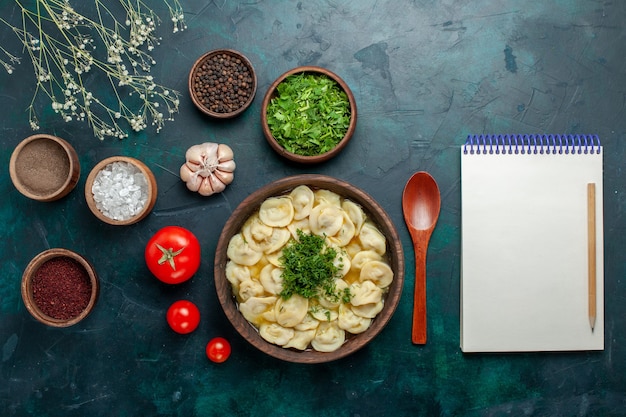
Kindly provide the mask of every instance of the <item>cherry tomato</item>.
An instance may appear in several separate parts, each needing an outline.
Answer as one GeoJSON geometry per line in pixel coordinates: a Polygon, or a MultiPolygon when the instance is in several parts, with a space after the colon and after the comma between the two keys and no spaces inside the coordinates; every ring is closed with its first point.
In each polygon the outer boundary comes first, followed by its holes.
{"type": "Polygon", "coordinates": [[[221,363],[227,360],[231,353],[231,347],[228,341],[221,337],[216,337],[209,341],[206,347],[206,354],[208,358],[212,361],[216,363],[221,363]]]}
{"type": "Polygon", "coordinates": [[[195,274],[199,267],[201,259],[201,253],[199,241],[192,232],[182,227],[176,226],[166,226],[155,233],[148,242],[145,249],[145,261],[150,271],[160,280],[168,284],[177,284],[188,280],[195,274]]]}
{"type": "Polygon", "coordinates": [[[193,332],[198,327],[200,320],[200,314],[199,310],[195,304],[186,300],[180,300],[173,303],[169,308],[166,315],[166,318],[169,325],[175,332],[182,334],[187,334],[193,332]]]}

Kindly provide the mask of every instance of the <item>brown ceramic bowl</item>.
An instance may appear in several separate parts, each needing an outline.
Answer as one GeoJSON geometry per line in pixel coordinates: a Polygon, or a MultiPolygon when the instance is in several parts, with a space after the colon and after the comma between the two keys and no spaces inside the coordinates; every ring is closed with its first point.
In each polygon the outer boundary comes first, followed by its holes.
{"type": "Polygon", "coordinates": [[[239,333],[255,347],[269,355],[285,361],[300,363],[316,363],[329,362],[349,355],[365,346],[379,334],[390,320],[399,302],[404,282],[404,258],[401,241],[392,222],[382,207],[365,192],[346,182],[327,176],[311,174],[303,174],[284,178],[271,183],[259,189],[243,200],[228,219],[222,231],[217,244],[214,267],[214,277],[218,298],[227,317],[239,333]],[[364,332],[356,335],[349,335],[343,345],[333,352],[321,352],[310,349],[302,350],[288,349],[268,342],[260,336],[258,331],[240,312],[230,283],[226,277],[225,269],[228,261],[227,248],[231,237],[240,232],[245,221],[258,210],[263,201],[270,197],[287,194],[298,185],[308,185],[312,190],[319,189],[330,190],[360,205],[366,214],[386,237],[388,261],[395,275],[384,300],[384,308],[373,320],[370,327],[364,332]]]}
{"type": "Polygon", "coordinates": [[[283,74],[274,81],[268,89],[263,99],[261,111],[261,122],[264,135],[270,146],[280,155],[287,159],[298,163],[307,164],[312,164],[324,162],[332,158],[342,151],[351,139],[356,128],[357,118],[357,108],[354,96],[347,84],[337,75],[329,70],[324,68],[313,66],[301,66],[288,71],[283,74]],[[302,73],[307,73],[327,76],[333,80],[341,87],[348,97],[351,117],[349,125],[345,135],[342,139],[333,149],[321,154],[310,156],[300,155],[286,150],[274,137],[268,124],[267,110],[271,100],[277,96],[277,86],[289,76],[302,73]]]}
{"type": "Polygon", "coordinates": [[[46,134],[37,134],[29,137],[20,142],[11,155],[9,168],[11,180],[18,191],[27,197],[38,201],[47,202],[57,200],[67,195],[77,184],[80,174],[80,166],[76,150],[66,141],[58,137],[46,134]]]}
{"type": "Polygon", "coordinates": [[[135,158],[123,156],[112,156],[101,161],[93,168],[87,178],[85,186],[85,196],[88,206],[94,215],[103,222],[113,225],[128,225],[136,223],[145,218],[151,211],[155,204],[157,196],[157,182],[151,170],[142,162],[135,158]],[[142,209],[131,217],[115,219],[114,216],[108,216],[100,209],[94,199],[93,186],[99,172],[116,162],[125,162],[134,166],[139,173],[143,174],[147,182],[147,200],[142,209]]]}
{"type": "Polygon", "coordinates": [[[199,110],[208,115],[215,118],[225,119],[235,117],[247,109],[253,102],[257,86],[256,72],[247,57],[237,51],[229,49],[218,49],[206,53],[196,60],[189,74],[188,85],[190,95],[193,102],[199,110]],[[225,71],[225,74],[217,74],[217,69],[221,72],[225,71]],[[219,94],[215,91],[222,90],[219,94]]]}
{"type": "Polygon", "coordinates": [[[81,255],[68,249],[58,248],[53,248],[40,253],[32,259],[25,269],[22,277],[21,290],[23,301],[30,314],[41,323],[54,327],[67,327],[78,323],[90,314],[96,303],[99,293],[99,280],[93,266],[81,255]],[[55,305],[68,304],[70,308],[60,309],[53,308],[45,303],[46,298],[54,297],[55,305]],[[75,279],[61,283],[55,272],[64,276],[73,275],[75,279]],[[71,265],[73,273],[61,268],[62,265],[71,265]],[[60,285],[64,288],[69,288],[66,293],[59,289],[60,285]],[[61,262],[61,266],[57,263],[55,269],[51,266],[56,262],[61,262]],[[42,286],[50,289],[43,291],[42,286]],[[76,295],[82,290],[81,295],[76,295]],[[76,302],[80,298],[80,303],[76,302]]]}

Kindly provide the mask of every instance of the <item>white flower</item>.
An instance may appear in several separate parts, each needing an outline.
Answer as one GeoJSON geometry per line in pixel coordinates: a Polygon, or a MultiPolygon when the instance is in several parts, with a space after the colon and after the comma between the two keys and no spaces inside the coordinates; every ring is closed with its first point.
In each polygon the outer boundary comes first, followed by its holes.
{"type": "MultiPolygon", "coordinates": [[[[101,8],[102,16],[87,18],[72,8],[68,0],[37,0],[37,4],[44,7],[47,13],[45,25],[38,19],[33,19],[34,13],[17,1],[17,12],[29,18],[22,19],[22,27],[14,27],[7,23],[19,36],[35,69],[36,94],[49,97],[52,110],[61,116],[64,121],[87,120],[97,138],[102,140],[106,135],[122,139],[129,136],[118,123],[120,119],[126,121],[134,131],[142,131],[148,124],[155,125],[158,133],[163,122],[163,114],[157,111],[161,100],[170,113],[178,110],[178,91],[171,92],[154,82],[153,77],[149,74],[151,65],[157,64],[151,55],[160,39],[155,33],[161,19],[142,2],[121,0],[128,14],[120,19],[115,16],[116,12],[101,8]],[[85,74],[93,71],[104,76],[113,92],[104,92],[102,101],[84,88],[89,84],[85,74]],[[95,52],[97,44],[105,46],[100,58],[95,52]],[[134,98],[126,102],[126,96],[142,96],[139,104],[134,98]],[[60,31],[61,36],[52,36],[48,31],[60,31]],[[116,79],[125,91],[117,91],[116,79]],[[124,30],[118,22],[125,22],[129,29],[124,30]],[[48,39],[55,39],[52,45],[48,39]]],[[[183,13],[178,0],[165,0],[176,30],[184,28],[183,13]]],[[[0,46],[0,63],[10,75],[14,70],[13,64],[19,64],[19,58],[12,56],[0,46]]],[[[32,105],[29,109],[29,123],[33,129],[39,129],[32,105]]]]}

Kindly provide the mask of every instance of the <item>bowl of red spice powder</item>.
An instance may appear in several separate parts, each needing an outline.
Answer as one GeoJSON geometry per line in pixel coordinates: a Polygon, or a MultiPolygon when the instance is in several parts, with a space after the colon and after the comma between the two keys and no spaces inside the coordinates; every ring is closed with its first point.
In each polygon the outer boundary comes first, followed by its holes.
{"type": "Polygon", "coordinates": [[[99,294],[99,280],[93,266],[81,255],[73,251],[62,248],[53,248],[40,253],[32,259],[25,269],[22,277],[21,290],[23,301],[30,314],[41,323],[54,327],[67,327],[76,324],[85,318],[93,310],[99,294]]]}
{"type": "Polygon", "coordinates": [[[218,49],[206,53],[197,59],[191,69],[188,81],[189,92],[193,102],[200,111],[215,118],[225,119],[234,117],[240,114],[250,106],[255,96],[257,85],[257,77],[252,64],[247,57],[237,51],[229,49],[218,49]]]}

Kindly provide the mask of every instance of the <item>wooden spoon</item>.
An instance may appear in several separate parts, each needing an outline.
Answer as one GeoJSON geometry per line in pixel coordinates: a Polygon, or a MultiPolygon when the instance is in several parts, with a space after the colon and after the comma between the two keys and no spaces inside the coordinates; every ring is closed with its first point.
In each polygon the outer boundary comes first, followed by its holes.
{"type": "Polygon", "coordinates": [[[427,339],[426,288],[426,258],[429,240],[437,222],[440,210],[441,200],[439,189],[437,184],[431,175],[425,172],[416,172],[406,183],[403,193],[402,203],[404,218],[412,239],[415,253],[415,276],[414,303],[412,327],[412,343],[417,344],[425,344],[427,339]]]}

